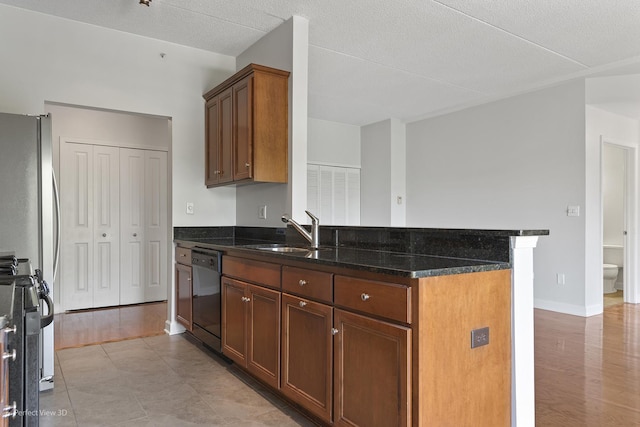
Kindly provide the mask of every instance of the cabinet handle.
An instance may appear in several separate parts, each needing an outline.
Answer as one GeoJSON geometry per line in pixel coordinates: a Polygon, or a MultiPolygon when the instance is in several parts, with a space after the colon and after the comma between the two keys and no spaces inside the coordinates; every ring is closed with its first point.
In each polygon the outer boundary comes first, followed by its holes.
{"type": "Polygon", "coordinates": [[[249,302],[250,300],[251,299],[247,297],[243,297],[240,299],[244,302],[249,302]]]}
{"type": "Polygon", "coordinates": [[[191,277],[187,277],[187,281],[191,282],[189,281],[191,281],[191,277]]]}
{"type": "Polygon", "coordinates": [[[302,286],[306,285],[307,284],[306,280],[302,279],[299,280],[299,285],[302,286]]]}
{"type": "Polygon", "coordinates": [[[335,328],[332,328],[331,331],[332,335],[334,335],[338,334],[339,330],[335,328]]]}
{"type": "Polygon", "coordinates": [[[102,233],[102,237],[107,237],[107,234],[106,233],[102,233]]]}
{"type": "Polygon", "coordinates": [[[212,172],[215,174],[213,175],[216,175],[220,173],[218,172],[220,171],[216,170],[212,172]]]}
{"type": "Polygon", "coordinates": [[[183,253],[179,255],[182,257],[186,257],[186,254],[183,253]]]}
{"type": "Polygon", "coordinates": [[[361,299],[362,301],[366,301],[370,299],[370,295],[366,293],[362,293],[361,295],[361,299]]]}
{"type": "Polygon", "coordinates": [[[306,306],[307,304],[308,303],[304,301],[300,301],[299,304],[299,305],[301,308],[306,306]]]}

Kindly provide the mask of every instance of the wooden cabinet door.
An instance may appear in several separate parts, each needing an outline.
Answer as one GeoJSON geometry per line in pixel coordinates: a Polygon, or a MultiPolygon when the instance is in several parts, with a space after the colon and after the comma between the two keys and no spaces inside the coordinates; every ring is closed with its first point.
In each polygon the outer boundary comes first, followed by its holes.
{"type": "Polygon", "coordinates": [[[219,101],[220,97],[218,96],[207,102],[205,108],[205,170],[205,185],[209,186],[218,184],[219,180],[219,171],[220,151],[219,147],[220,141],[220,126],[219,122],[220,110],[219,101]]]}
{"type": "Polygon", "coordinates": [[[231,88],[219,94],[219,115],[218,119],[219,129],[219,142],[218,146],[219,152],[219,158],[218,183],[224,183],[233,181],[233,162],[232,158],[233,134],[233,101],[232,90],[231,88]]]}
{"type": "Polygon", "coordinates": [[[191,332],[192,329],[192,270],[190,266],[179,264],[175,264],[176,284],[176,320],[191,332]]]}
{"type": "Polygon", "coordinates": [[[347,426],[406,426],[411,425],[410,379],[411,375],[411,329],[395,325],[336,309],[334,313],[334,327],[338,329],[335,342],[334,353],[335,368],[334,375],[334,411],[335,425],[347,426]]]}
{"type": "Polygon", "coordinates": [[[247,370],[274,388],[279,389],[280,379],[280,300],[281,296],[280,292],[253,285],[247,285],[247,294],[249,310],[249,316],[247,336],[247,370]]]}
{"type": "Polygon", "coordinates": [[[252,178],[253,118],[253,76],[248,76],[233,86],[234,130],[233,180],[237,180],[248,179],[252,178]]]}
{"type": "Polygon", "coordinates": [[[330,424],[332,417],[332,383],[333,351],[332,320],[333,308],[327,305],[310,301],[287,294],[282,294],[282,370],[281,391],[289,398],[302,406],[330,424]]]}
{"type": "Polygon", "coordinates": [[[205,185],[212,186],[227,182],[231,182],[233,179],[232,147],[233,129],[233,101],[231,87],[206,103],[205,132],[205,185]]]}
{"type": "Polygon", "coordinates": [[[222,353],[241,366],[246,366],[247,344],[246,330],[247,332],[248,310],[247,298],[245,295],[247,284],[223,276],[222,281],[222,353]]]}

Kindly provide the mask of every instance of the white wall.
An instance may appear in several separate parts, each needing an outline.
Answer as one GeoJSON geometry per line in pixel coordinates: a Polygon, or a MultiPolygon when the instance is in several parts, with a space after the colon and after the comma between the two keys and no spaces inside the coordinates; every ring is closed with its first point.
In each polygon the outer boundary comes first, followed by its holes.
{"type": "Polygon", "coordinates": [[[389,226],[391,222],[391,214],[387,196],[391,191],[391,181],[389,165],[390,154],[389,147],[391,124],[390,120],[386,120],[361,127],[361,226],[389,226]]]}
{"type": "Polygon", "coordinates": [[[308,118],[308,147],[307,145],[308,162],[312,163],[336,166],[354,167],[359,168],[361,164],[361,128],[358,126],[347,124],[312,118],[308,118]]]}
{"type": "Polygon", "coordinates": [[[244,226],[264,226],[283,227],[280,217],[284,213],[290,213],[294,219],[306,223],[307,217],[304,213],[307,204],[306,187],[307,136],[308,56],[308,19],[294,16],[263,37],[236,58],[238,70],[250,63],[254,63],[290,71],[289,86],[289,173],[287,184],[255,184],[237,187],[236,224],[244,226]],[[267,205],[267,219],[259,219],[258,215],[260,205],[267,205]]]}
{"type": "Polygon", "coordinates": [[[0,111],[36,114],[45,112],[45,101],[140,113],[171,118],[172,139],[173,199],[173,225],[233,225],[235,221],[235,188],[207,190],[204,184],[204,101],[201,95],[235,71],[235,58],[203,51],[16,8],[0,5],[0,40],[0,55],[3,64],[0,70],[0,111]],[[196,202],[195,215],[185,215],[185,201],[196,202]],[[167,55],[163,58],[159,57],[161,52],[167,55]]]}
{"type": "Polygon", "coordinates": [[[120,146],[148,148],[157,148],[167,151],[171,144],[171,130],[168,118],[93,109],[47,103],[44,109],[52,115],[52,136],[54,144],[54,151],[57,155],[56,147],[59,143],[60,136],[86,140],[95,140],[120,146]]]}
{"type": "Polygon", "coordinates": [[[567,217],[567,205],[585,205],[585,147],[584,82],[578,81],[514,97],[435,118],[407,124],[407,226],[418,227],[525,229],[550,229],[550,236],[540,238],[535,253],[535,300],[538,307],[577,314],[585,314],[585,216],[590,214],[582,209],[580,217],[567,217]],[[556,285],[556,273],[565,274],[565,285],[556,285]]]}
{"type": "Polygon", "coordinates": [[[406,169],[406,126],[397,119],[389,119],[362,127],[361,132],[361,222],[362,226],[406,226],[406,185],[407,180],[406,169]],[[399,196],[402,200],[401,205],[396,201],[399,196]]]}

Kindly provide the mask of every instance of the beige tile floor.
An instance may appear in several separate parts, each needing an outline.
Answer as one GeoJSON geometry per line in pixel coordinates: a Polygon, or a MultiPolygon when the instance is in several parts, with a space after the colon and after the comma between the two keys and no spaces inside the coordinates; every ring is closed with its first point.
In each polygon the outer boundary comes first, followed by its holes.
{"type": "Polygon", "coordinates": [[[196,426],[314,426],[314,424],[238,369],[219,358],[204,351],[181,335],[157,336],[56,351],[55,386],[53,390],[42,392],[40,398],[40,426],[196,426]]]}

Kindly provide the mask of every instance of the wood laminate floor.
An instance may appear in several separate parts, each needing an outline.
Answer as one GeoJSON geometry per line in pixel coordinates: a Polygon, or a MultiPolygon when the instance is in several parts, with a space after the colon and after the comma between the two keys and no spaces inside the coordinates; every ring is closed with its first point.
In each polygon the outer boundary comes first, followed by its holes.
{"type": "Polygon", "coordinates": [[[536,425],[547,427],[559,426],[568,427],[614,427],[640,426],[640,305],[622,303],[605,307],[603,314],[586,318],[556,313],[543,310],[535,310],[535,375],[536,397],[536,425]]]}
{"type": "Polygon", "coordinates": [[[55,350],[78,347],[95,344],[120,341],[130,339],[164,334],[165,322],[167,318],[167,306],[166,302],[152,303],[115,307],[92,310],[85,310],[56,314],[54,320],[54,332],[55,350]]]}
{"type": "MultiPolygon", "coordinates": [[[[159,303],[58,315],[56,319],[56,348],[65,350],[56,351],[56,389],[42,394],[42,408],[61,410],[66,416],[49,416],[42,419],[42,425],[104,425],[121,423],[125,425],[208,425],[231,424],[254,425],[308,425],[312,424],[241,372],[226,365],[219,358],[205,353],[182,336],[166,336],[163,331],[167,304],[159,303]],[[178,409],[172,402],[177,399],[186,405],[178,409]],[[130,340],[121,344],[113,341],[130,340]]],[[[640,426],[640,305],[618,303],[604,307],[604,314],[587,318],[535,309],[535,349],[536,427],[613,427],[640,426]]]]}

